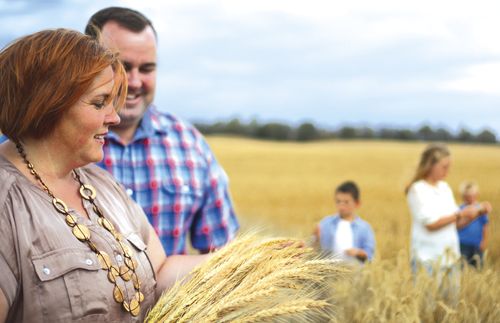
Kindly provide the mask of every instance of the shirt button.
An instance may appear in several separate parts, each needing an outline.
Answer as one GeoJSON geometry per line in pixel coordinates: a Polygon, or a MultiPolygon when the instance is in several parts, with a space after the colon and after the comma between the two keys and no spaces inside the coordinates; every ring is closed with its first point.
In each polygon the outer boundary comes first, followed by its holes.
{"type": "Polygon", "coordinates": [[[45,275],[50,275],[51,272],[49,268],[45,267],[44,266],[43,270],[42,270],[45,275]]]}
{"type": "Polygon", "coordinates": [[[134,193],[132,189],[131,188],[127,188],[126,191],[127,194],[131,197],[133,194],[134,193]]]}
{"type": "Polygon", "coordinates": [[[89,266],[91,266],[93,263],[94,262],[90,259],[88,257],[85,261],[85,263],[89,266]]]}
{"type": "Polygon", "coordinates": [[[123,261],[123,257],[120,255],[116,255],[116,257],[115,257],[118,262],[122,262],[123,261]]]}
{"type": "Polygon", "coordinates": [[[182,191],[183,193],[187,193],[191,190],[189,190],[189,186],[187,185],[183,185],[182,187],[182,191]]]}

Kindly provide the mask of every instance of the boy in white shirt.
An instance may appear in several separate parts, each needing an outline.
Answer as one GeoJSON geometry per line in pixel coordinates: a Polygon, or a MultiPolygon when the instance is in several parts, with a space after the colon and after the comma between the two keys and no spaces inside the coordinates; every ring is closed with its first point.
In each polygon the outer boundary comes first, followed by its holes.
{"type": "Polygon", "coordinates": [[[333,215],[327,216],[321,220],[316,229],[315,235],[320,244],[322,250],[350,262],[364,262],[373,258],[375,247],[374,233],[370,225],[359,217],[356,212],[360,205],[360,195],[358,186],[352,181],[347,181],[338,186],[335,192],[335,201],[338,213],[333,215]]]}

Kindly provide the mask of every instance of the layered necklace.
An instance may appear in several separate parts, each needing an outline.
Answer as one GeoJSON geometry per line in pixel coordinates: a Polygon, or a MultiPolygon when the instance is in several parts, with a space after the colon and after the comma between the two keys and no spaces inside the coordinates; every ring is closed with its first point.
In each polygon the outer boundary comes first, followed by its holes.
{"type": "Polygon", "coordinates": [[[101,210],[95,203],[96,191],[94,187],[88,184],[83,184],[78,173],[73,169],[74,178],[80,185],[79,192],[82,198],[88,201],[92,204],[94,213],[99,217],[98,222],[103,228],[113,235],[121,249],[123,256],[124,264],[119,266],[112,264],[111,258],[106,252],[99,250],[95,244],[91,241],[91,234],[89,228],[83,224],[77,222],[76,217],[68,212],[68,208],[64,202],[53,194],[41,178],[31,163],[27,158],[24,149],[20,143],[16,143],[16,147],[19,153],[30,172],[40,184],[44,190],[52,199],[52,203],[57,212],[64,215],[66,224],[70,227],[74,236],[80,241],[87,244],[90,249],[96,254],[102,269],[106,271],[109,282],[114,285],[113,292],[113,297],[116,302],[122,305],[122,308],[133,316],[137,316],[140,312],[140,303],[144,300],[144,296],[140,290],[140,282],[136,273],[137,261],[132,258],[133,253],[129,246],[124,243],[121,234],[115,230],[114,225],[108,220],[104,216],[101,210]],[[125,282],[132,281],[135,291],[133,297],[126,297],[125,294],[127,290],[120,287],[117,282],[119,277],[125,282]]]}

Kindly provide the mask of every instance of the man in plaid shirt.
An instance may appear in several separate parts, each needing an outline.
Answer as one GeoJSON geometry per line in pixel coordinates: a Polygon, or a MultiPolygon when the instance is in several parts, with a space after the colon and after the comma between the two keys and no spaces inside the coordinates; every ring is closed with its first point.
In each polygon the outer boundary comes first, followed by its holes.
{"type": "Polygon", "coordinates": [[[156,87],[157,36],[151,21],[139,12],[127,8],[111,7],[99,11],[91,17],[85,31],[88,34],[95,36],[100,29],[102,40],[109,48],[117,49],[128,75],[128,93],[125,105],[119,113],[121,120],[119,125],[111,129],[104,146],[104,159],[99,165],[114,175],[117,180],[123,184],[128,194],[141,205],[161,240],[167,255],[186,253],[186,239],[189,233],[192,247],[203,253],[222,246],[233,238],[239,227],[229,194],[227,176],[216,160],[208,145],[200,133],[191,125],[170,114],[159,112],[152,103],[156,87]]]}

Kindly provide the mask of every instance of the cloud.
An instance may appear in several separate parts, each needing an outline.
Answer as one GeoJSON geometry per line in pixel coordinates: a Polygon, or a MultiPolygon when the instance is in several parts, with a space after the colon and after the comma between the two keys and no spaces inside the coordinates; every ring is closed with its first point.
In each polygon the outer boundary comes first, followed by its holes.
{"type": "Polygon", "coordinates": [[[440,86],[443,90],[461,92],[482,94],[500,96],[500,61],[492,62],[472,65],[465,67],[457,78],[447,81],[440,86]]]}
{"type": "Polygon", "coordinates": [[[111,5],[128,6],[142,11],[152,19],[159,34],[159,73],[157,99],[158,106],[190,119],[209,119],[233,116],[258,116],[263,119],[278,118],[290,121],[305,119],[332,124],[347,122],[409,124],[418,125],[425,121],[444,123],[453,128],[462,123],[475,127],[490,126],[500,130],[500,122],[495,111],[500,102],[498,86],[500,75],[499,63],[500,43],[496,40],[500,22],[497,18],[500,2],[485,0],[473,4],[468,1],[437,0],[405,1],[388,0],[372,1],[281,0],[265,1],[222,0],[217,2],[205,0],[160,1],[109,1],[59,0],[41,4],[37,1],[15,1],[12,7],[5,4],[13,1],[0,1],[0,18],[5,26],[16,26],[0,31],[0,44],[19,36],[42,28],[67,27],[82,30],[89,16],[98,9],[111,5]]]}

